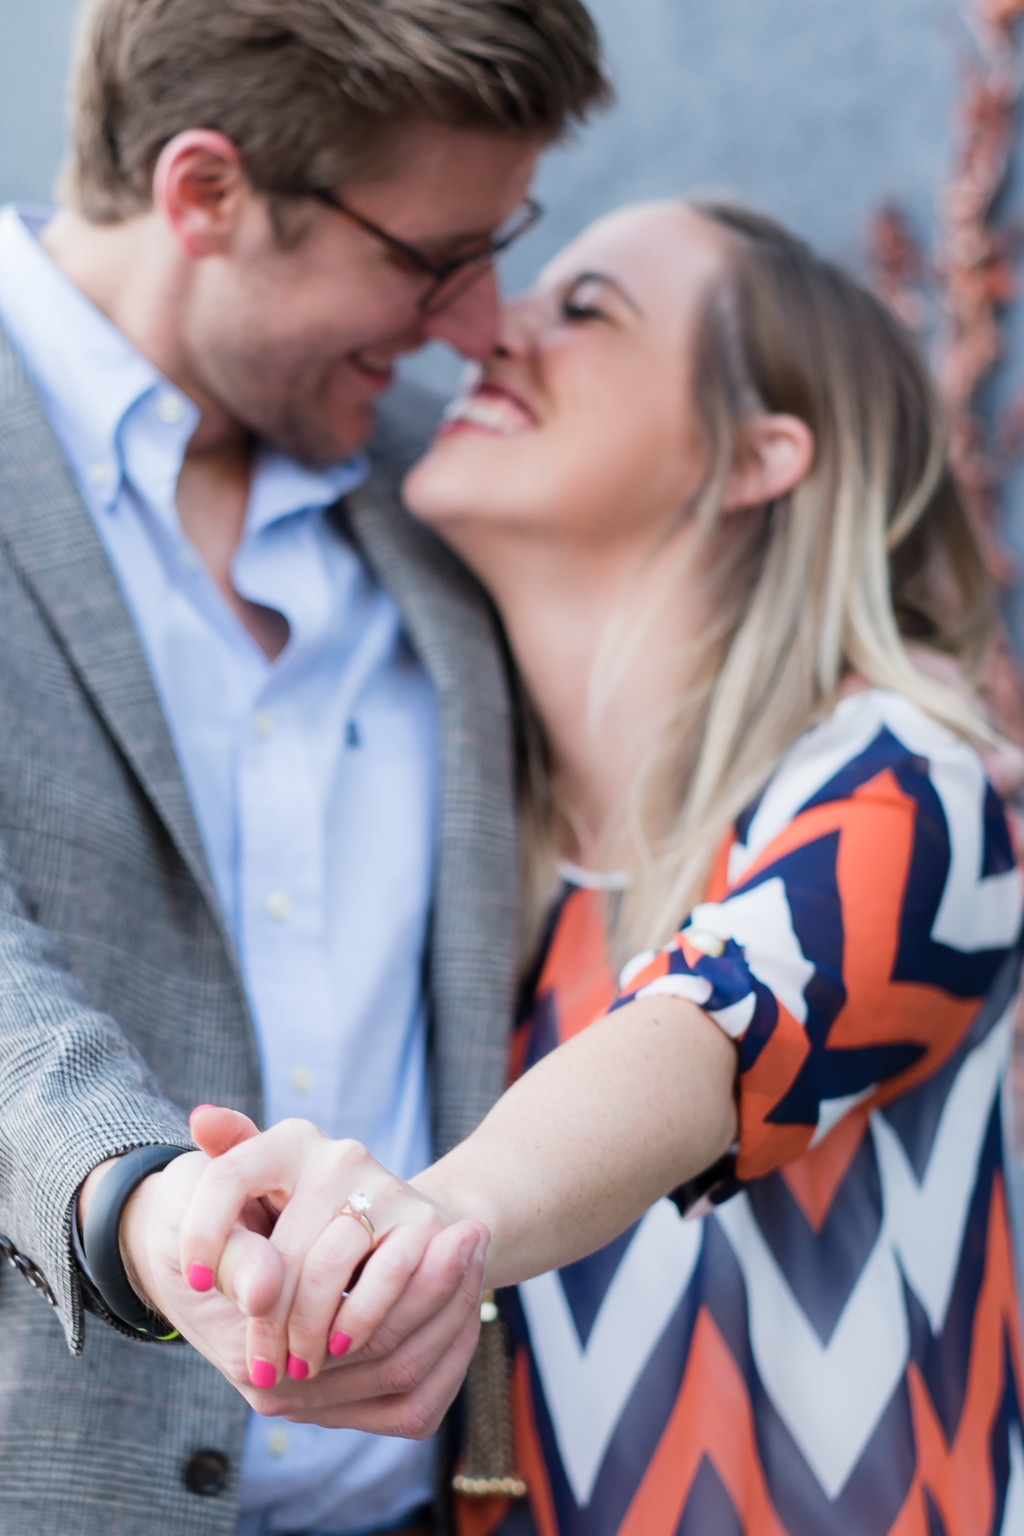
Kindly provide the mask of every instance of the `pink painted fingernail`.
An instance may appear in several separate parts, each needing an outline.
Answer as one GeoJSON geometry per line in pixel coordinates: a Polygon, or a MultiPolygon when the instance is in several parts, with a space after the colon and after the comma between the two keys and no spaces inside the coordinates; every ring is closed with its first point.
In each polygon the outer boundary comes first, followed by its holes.
{"type": "Polygon", "coordinates": [[[192,1263],[189,1267],[187,1274],[187,1280],[189,1285],[194,1291],[202,1293],[208,1292],[213,1288],[214,1278],[212,1270],[209,1266],[198,1263],[192,1263]]]}
{"type": "Polygon", "coordinates": [[[352,1345],[352,1337],[342,1331],[338,1331],[331,1338],[329,1342],[329,1351],[331,1355],[337,1358],[345,1355],[352,1345]]]}
{"type": "Polygon", "coordinates": [[[309,1375],[309,1365],[305,1360],[289,1352],[286,1369],[288,1374],[294,1381],[304,1381],[309,1375]]]}
{"type": "Polygon", "coordinates": [[[270,1389],[276,1385],[277,1375],[275,1368],[269,1361],[256,1357],[252,1362],[250,1368],[250,1382],[256,1387],[262,1389],[270,1389]]]}

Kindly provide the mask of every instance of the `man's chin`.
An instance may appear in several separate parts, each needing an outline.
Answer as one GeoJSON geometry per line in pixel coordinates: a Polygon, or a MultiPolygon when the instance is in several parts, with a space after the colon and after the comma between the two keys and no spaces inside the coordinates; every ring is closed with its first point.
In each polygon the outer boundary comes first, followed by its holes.
{"type": "Polygon", "coordinates": [[[309,421],[299,422],[293,421],[277,431],[268,431],[263,435],[276,449],[313,470],[325,470],[343,462],[365,447],[373,431],[375,416],[375,407],[369,403],[357,410],[346,411],[343,424],[335,421],[317,428],[309,421]]]}

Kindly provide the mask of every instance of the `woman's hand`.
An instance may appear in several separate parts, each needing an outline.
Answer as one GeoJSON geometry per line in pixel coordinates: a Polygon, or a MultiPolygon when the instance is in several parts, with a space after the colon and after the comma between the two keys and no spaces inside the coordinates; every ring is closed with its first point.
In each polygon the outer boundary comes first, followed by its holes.
{"type": "MultiPolygon", "coordinates": [[[[192,1116],[192,1131],[199,1145],[213,1157],[195,1192],[181,1231],[181,1269],[196,1289],[215,1284],[234,1296],[233,1277],[223,1269],[227,1240],[239,1215],[251,1201],[259,1200],[273,1223],[270,1241],[285,1268],[277,1303],[247,1324],[247,1361],[253,1385],[270,1389],[286,1374],[296,1382],[316,1377],[331,1358],[399,1354],[413,1331],[426,1340],[437,1334],[445,1354],[453,1348],[445,1318],[458,1319],[458,1335],[465,1333],[464,1307],[452,1308],[455,1292],[448,1283],[414,1306],[399,1306],[432,1243],[439,1240],[460,1262],[436,1267],[462,1283],[471,1268],[481,1274],[489,1234],[479,1222],[458,1220],[382,1167],[358,1142],[330,1140],[308,1122],[290,1119],[262,1134],[242,1115],[205,1106],[192,1116]],[[345,1207],[352,1196],[375,1233],[345,1207]]],[[[421,1353],[423,1370],[433,1369],[432,1348],[421,1353]]],[[[395,1384],[412,1391],[416,1382],[395,1384]]]]}

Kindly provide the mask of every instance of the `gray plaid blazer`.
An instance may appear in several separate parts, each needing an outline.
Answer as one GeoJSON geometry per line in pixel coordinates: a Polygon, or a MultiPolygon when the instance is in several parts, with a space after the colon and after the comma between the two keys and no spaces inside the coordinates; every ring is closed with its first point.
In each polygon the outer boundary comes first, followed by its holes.
{"type": "MultiPolygon", "coordinates": [[[[239,1395],[192,1349],[136,1342],[115,1330],[84,1286],[72,1259],[71,1212],[76,1189],[89,1169],[121,1149],[156,1142],[189,1145],[186,1112],[199,1101],[227,1103],[261,1119],[258,1051],[236,961],[218,907],[185,786],[140,645],[106,557],[33,391],[0,331],[0,1250],[9,1262],[0,1266],[0,1532],[12,1536],[228,1536],[235,1524],[237,1479],[247,1410],[239,1395]]],[[[488,605],[452,556],[399,508],[397,482],[423,438],[424,402],[398,398],[386,410],[371,450],[376,473],[337,513],[339,536],[354,538],[400,604],[409,634],[439,692],[443,765],[437,885],[429,969],[436,1144],[442,1151],[472,1129],[502,1088],[513,984],[516,878],[509,716],[505,680],[488,605]]]]}

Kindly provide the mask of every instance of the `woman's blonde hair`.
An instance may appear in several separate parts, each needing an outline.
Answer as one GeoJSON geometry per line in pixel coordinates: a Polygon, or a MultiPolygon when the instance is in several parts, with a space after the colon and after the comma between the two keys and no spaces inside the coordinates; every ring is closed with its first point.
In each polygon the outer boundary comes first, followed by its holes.
{"type": "MultiPolygon", "coordinates": [[[[924,650],[950,657],[966,677],[979,665],[992,615],[992,600],[981,551],[948,465],[943,411],[913,342],[897,320],[854,280],[767,217],[737,205],[704,201],[688,205],[725,235],[726,263],[706,298],[696,344],[692,385],[709,459],[701,491],[684,513],[696,526],[679,559],[688,563],[701,548],[708,562],[712,619],[688,668],[688,684],[659,729],[625,810],[631,853],[630,886],[617,910],[615,949],[624,954],[665,942],[704,894],[717,851],[733,822],[756,797],[788,748],[832,706],[850,677],[900,692],[961,735],[984,742],[987,730],[960,694],[913,660],[924,650]],[[816,444],[813,467],[792,492],[767,506],[729,516],[728,538],[710,538],[721,527],[723,491],[741,446],[744,421],[759,412],[792,414],[807,423],[816,444]]],[[[524,757],[529,928],[549,896],[559,817],[535,722],[527,720],[524,757]]],[[[621,613],[609,628],[607,649],[594,674],[595,698],[607,693],[630,648],[629,625],[621,613]]],[[[663,592],[669,602],[682,569],[666,564],[663,592]]]]}

